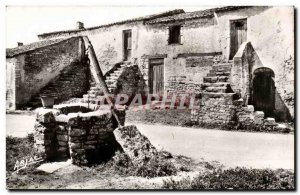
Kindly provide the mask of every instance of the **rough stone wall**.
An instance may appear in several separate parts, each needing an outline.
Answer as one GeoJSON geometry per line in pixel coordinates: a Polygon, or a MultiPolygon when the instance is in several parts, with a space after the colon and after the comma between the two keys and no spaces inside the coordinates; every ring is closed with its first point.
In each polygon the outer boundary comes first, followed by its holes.
{"type": "Polygon", "coordinates": [[[146,84],[142,74],[140,71],[139,67],[136,65],[132,65],[134,66],[126,67],[125,67],[122,73],[118,79],[116,84],[117,86],[115,93],[120,94],[126,94],[130,97],[135,95],[138,94],[145,94],[145,90],[146,84]]]}
{"type": "MultiPolygon", "coordinates": [[[[51,90],[56,97],[56,102],[59,103],[63,101],[65,101],[73,97],[80,97],[88,91],[89,87],[89,80],[90,76],[88,64],[86,62],[82,61],[80,62],[74,62],[69,65],[69,66],[62,70],[63,73],[61,74],[56,78],[51,81],[50,84],[51,88],[53,85],[55,86],[53,90],[51,90]]],[[[47,85],[40,91],[42,92],[48,89],[49,85],[47,85]]]]}
{"type": "Polygon", "coordinates": [[[244,106],[244,101],[242,98],[235,100],[235,94],[222,94],[224,95],[216,94],[203,94],[203,96],[200,107],[191,111],[191,120],[197,123],[201,126],[207,127],[233,129],[249,130],[254,131],[263,131],[276,132],[287,133],[291,130],[286,126],[281,124],[277,124],[274,118],[264,118],[264,112],[260,111],[254,111],[254,107],[251,105],[244,106]]]}
{"type": "MultiPolygon", "coordinates": [[[[104,161],[111,157],[118,147],[112,132],[118,126],[109,109],[107,110],[95,111],[84,113],[78,113],[79,110],[73,113],[64,113],[60,110],[66,111],[65,107],[60,107],[61,110],[57,109],[39,109],[37,115],[37,121],[35,127],[34,139],[35,141],[35,148],[42,154],[45,159],[54,161],[55,160],[61,160],[71,158],[73,164],[80,165],[85,165],[97,163],[104,161]]],[[[120,117],[124,126],[125,110],[118,110],[117,113],[120,117]]]]}
{"type": "Polygon", "coordinates": [[[212,66],[218,63],[222,60],[222,55],[218,54],[210,54],[204,53],[198,56],[194,56],[184,55],[179,56],[185,65],[182,69],[182,73],[179,73],[179,68],[177,67],[170,69],[166,73],[167,76],[165,84],[165,91],[173,93],[184,93],[195,94],[193,93],[199,94],[201,91],[201,84],[203,83],[203,79],[209,72],[212,68],[212,66]]]}
{"type": "Polygon", "coordinates": [[[222,95],[216,94],[205,94],[205,92],[202,96],[201,104],[199,109],[192,111],[192,120],[195,121],[199,122],[201,125],[205,125],[217,127],[226,127],[226,126],[234,124],[235,120],[235,107],[233,103],[234,98],[234,94],[220,94],[222,95]]]}
{"type": "Polygon", "coordinates": [[[16,59],[15,66],[15,76],[16,74],[15,89],[16,93],[15,96],[16,100],[15,102],[17,107],[24,104],[28,102],[32,96],[36,94],[52,80],[58,76],[63,69],[71,64],[76,61],[80,61],[82,57],[82,52],[81,42],[79,38],[73,38],[59,43],[42,48],[14,57],[16,59]]]}

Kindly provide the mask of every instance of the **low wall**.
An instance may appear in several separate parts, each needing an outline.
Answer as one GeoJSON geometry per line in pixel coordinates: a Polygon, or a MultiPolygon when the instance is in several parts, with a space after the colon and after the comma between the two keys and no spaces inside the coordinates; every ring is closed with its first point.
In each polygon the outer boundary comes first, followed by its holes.
{"type": "Polygon", "coordinates": [[[220,94],[202,93],[202,98],[201,102],[200,109],[192,112],[192,120],[197,121],[201,124],[207,126],[205,125],[221,126],[225,126],[230,125],[234,123],[235,111],[235,107],[233,103],[234,97],[235,94],[231,93],[225,94],[220,94]]]}
{"type": "Polygon", "coordinates": [[[191,110],[191,120],[194,122],[199,124],[199,126],[206,127],[226,129],[235,129],[257,131],[279,132],[286,133],[290,132],[290,129],[286,125],[276,123],[275,118],[264,118],[264,112],[260,111],[254,111],[254,107],[251,105],[244,106],[244,100],[241,98],[237,100],[234,93],[230,94],[207,94],[203,93],[200,108],[191,110]]]}

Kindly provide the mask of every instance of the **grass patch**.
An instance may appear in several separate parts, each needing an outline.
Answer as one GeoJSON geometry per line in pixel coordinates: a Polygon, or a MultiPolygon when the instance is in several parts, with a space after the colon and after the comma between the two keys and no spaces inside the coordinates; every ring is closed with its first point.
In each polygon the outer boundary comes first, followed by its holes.
{"type": "Polygon", "coordinates": [[[294,184],[294,174],[293,172],[281,169],[276,170],[262,169],[254,169],[242,168],[238,167],[233,169],[218,169],[211,172],[201,173],[196,177],[192,179],[188,178],[183,179],[178,181],[172,179],[164,180],[163,189],[180,189],[215,190],[274,190],[278,189],[279,190],[286,189],[290,190],[295,189],[294,184]]]}
{"type": "Polygon", "coordinates": [[[165,159],[159,155],[151,158],[149,161],[137,166],[133,165],[133,164],[129,158],[125,153],[117,152],[116,153],[112,160],[111,160],[105,164],[99,165],[98,165],[94,168],[99,171],[107,171],[111,173],[112,174],[116,174],[124,176],[135,176],[149,178],[175,175],[178,171],[174,165],[169,161],[165,159]]]}
{"type": "MultiPolygon", "coordinates": [[[[6,169],[8,173],[13,172],[14,170],[15,165],[17,161],[25,160],[35,156],[35,155],[39,155],[35,149],[34,148],[34,141],[33,134],[28,134],[28,136],[24,138],[20,138],[8,136],[6,138],[6,169]]],[[[33,167],[35,167],[32,165],[28,165],[28,168],[33,167]]],[[[25,170],[22,170],[21,173],[26,172],[25,170]]]]}

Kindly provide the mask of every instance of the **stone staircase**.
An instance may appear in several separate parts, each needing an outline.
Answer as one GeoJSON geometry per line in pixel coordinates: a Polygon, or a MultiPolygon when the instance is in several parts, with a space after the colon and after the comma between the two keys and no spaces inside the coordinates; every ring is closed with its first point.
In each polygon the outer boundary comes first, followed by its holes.
{"type": "Polygon", "coordinates": [[[232,61],[222,62],[213,66],[209,73],[204,77],[204,81],[201,85],[202,93],[202,110],[198,114],[200,113],[200,121],[204,123],[216,123],[221,125],[225,123],[226,124],[231,124],[235,118],[230,114],[231,108],[236,108],[236,119],[242,129],[263,129],[269,131],[288,132],[289,130],[285,125],[276,123],[275,119],[271,117],[265,118],[263,111],[255,111],[253,105],[243,105],[243,99],[238,99],[239,97],[235,94],[230,85],[230,78],[231,74],[232,61]],[[235,104],[235,107],[231,106],[235,104]]]}
{"type": "Polygon", "coordinates": [[[82,102],[84,103],[88,103],[100,105],[102,100],[105,104],[105,97],[103,92],[100,87],[96,86],[96,84],[94,83],[92,83],[90,88],[87,92],[87,93],[83,95],[82,102]]]}
{"type": "Polygon", "coordinates": [[[206,77],[204,77],[203,84],[201,84],[201,88],[203,91],[203,93],[212,93],[216,94],[229,93],[233,93],[233,91],[230,86],[229,79],[230,81],[230,76],[231,72],[232,62],[224,62],[213,66],[209,73],[208,73],[206,77]]]}
{"type": "Polygon", "coordinates": [[[131,65],[131,62],[120,62],[122,63],[117,63],[113,68],[104,75],[105,77],[105,81],[107,85],[110,92],[113,94],[117,86],[117,81],[118,79],[121,75],[124,69],[125,68],[131,65]]]}
{"type": "MultiPolygon", "coordinates": [[[[73,88],[68,88],[68,85],[72,82],[77,82],[75,81],[81,78],[79,78],[81,73],[77,67],[79,65],[77,65],[72,68],[65,69],[61,71],[60,75],[55,79],[47,84],[44,88],[41,89],[39,93],[32,97],[30,101],[26,104],[26,108],[27,107],[35,108],[43,106],[42,105],[40,96],[55,96],[56,98],[55,103],[59,103],[59,102],[67,100],[69,97],[65,96],[67,97],[60,96],[62,90],[72,97],[78,97],[78,94],[82,94],[82,90],[78,88],[79,89],[73,88]]],[[[80,69],[81,72],[82,70],[83,69],[80,69]]]]}
{"type": "MultiPolygon", "coordinates": [[[[123,62],[115,64],[115,66],[104,75],[107,86],[110,93],[113,94],[117,86],[117,83],[118,79],[121,75],[125,67],[131,66],[129,65],[132,63],[128,62],[123,62]]],[[[104,104],[102,103],[107,104],[104,94],[100,87],[96,86],[96,84],[95,83],[91,83],[91,86],[87,93],[83,95],[83,97],[82,102],[85,103],[98,104],[96,105],[104,104]]]]}

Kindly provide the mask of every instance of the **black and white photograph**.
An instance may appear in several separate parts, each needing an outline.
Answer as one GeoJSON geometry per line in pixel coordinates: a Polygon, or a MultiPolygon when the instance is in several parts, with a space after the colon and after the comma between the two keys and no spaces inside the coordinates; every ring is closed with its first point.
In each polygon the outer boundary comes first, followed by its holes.
{"type": "Polygon", "coordinates": [[[177,191],[182,190],[205,191],[295,191],[296,150],[295,125],[296,119],[295,102],[296,52],[295,24],[297,7],[293,5],[235,5],[195,6],[149,5],[145,6],[75,5],[16,5],[10,4],[5,6],[5,59],[5,118],[6,190],[133,190],[177,191]]]}

